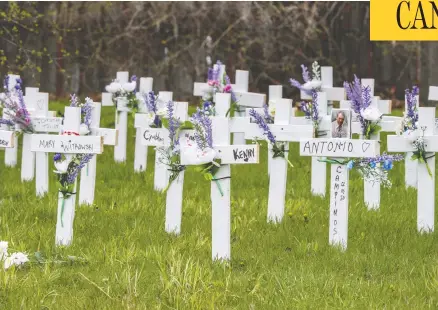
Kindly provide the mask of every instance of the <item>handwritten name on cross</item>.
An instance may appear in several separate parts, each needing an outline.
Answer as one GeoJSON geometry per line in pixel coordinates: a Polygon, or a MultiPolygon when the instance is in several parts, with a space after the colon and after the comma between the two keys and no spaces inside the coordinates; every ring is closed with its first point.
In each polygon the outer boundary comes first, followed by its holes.
{"type": "MultiPolygon", "coordinates": [[[[348,206],[349,172],[346,165],[335,163],[331,164],[330,209],[329,240],[329,244],[334,245],[339,245],[344,251],[347,247],[348,227],[348,206]]],[[[336,139],[302,139],[300,142],[300,155],[303,156],[339,158],[352,158],[373,157],[378,154],[378,141],[370,140],[336,139]]]]}

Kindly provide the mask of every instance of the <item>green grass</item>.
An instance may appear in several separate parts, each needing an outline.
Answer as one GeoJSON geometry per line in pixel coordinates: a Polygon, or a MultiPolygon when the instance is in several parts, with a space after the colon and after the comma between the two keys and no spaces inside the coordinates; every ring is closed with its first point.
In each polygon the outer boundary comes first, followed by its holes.
{"type": "MultiPolygon", "coordinates": [[[[31,253],[39,251],[49,260],[66,259],[68,255],[84,258],[86,262],[32,264],[20,270],[0,271],[0,309],[271,309],[372,308],[413,309],[438,307],[438,234],[421,235],[416,232],[416,191],[404,188],[404,164],[398,164],[390,174],[394,184],[391,190],[382,189],[381,210],[368,212],[363,202],[363,182],[355,172],[351,173],[350,189],[348,250],[344,253],[328,245],[328,218],[329,198],[312,197],[310,193],[310,157],[298,157],[298,146],[294,143],[289,156],[295,167],[289,169],[285,217],[281,224],[275,225],[266,223],[268,185],[266,153],[263,149],[260,165],[232,166],[232,259],[228,265],[211,262],[211,231],[210,184],[193,172],[187,172],[185,176],[182,233],[178,238],[164,233],[165,196],[153,190],[153,150],[149,151],[147,172],[140,174],[133,173],[134,132],[130,118],[128,161],[124,164],[114,164],[112,147],[105,147],[104,154],[98,157],[98,165],[95,206],[76,208],[73,245],[67,248],[59,248],[54,245],[57,202],[55,175],[50,173],[50,193],[43,199],[35,198],[34,182],[20,183],[20,165],[13,169],[4,167],[4,152],[0,152],[0,240],[10,241],[10,248],[31,253]]],[[[114,111],[110,108],[102,108],[102,126],[114,126],[114,111]]],[[[382,134],[382,151],[386,148],[386,134],[382,134]]],[[[62,105],[50,106],[62,110],[62,105]]]]}

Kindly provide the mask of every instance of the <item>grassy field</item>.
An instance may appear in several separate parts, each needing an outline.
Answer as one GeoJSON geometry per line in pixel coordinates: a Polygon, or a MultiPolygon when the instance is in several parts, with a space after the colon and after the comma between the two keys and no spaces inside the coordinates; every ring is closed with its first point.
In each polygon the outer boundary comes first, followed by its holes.
{"type": "MultiPolygon", "coordinates": [[[[20,183],[20,164],[15,168],[4,168],[4,152],[0,152],[0,240],[9,241],[11,249],[32,254],[39,251],[48,261],[43,264],[31,264],[20,270],[0,271],[0,309],[303,309],[340,308],[407,309],[438,308],[438,234],[419,235],[416,230],[416,191],[404,189],[404,164],[397,165],[390,175],[393,182],[392,190],[382,189],[381,210],[368,212],[363,202],[363,182],[356,172],[351,172],[348,250],[344,253],[328,245],[328,218],[329,198],[312,197],[310,193],[310,157],[298,157],[298,146],[294,143],[289,156],[295,167],[289,169],[286,203],[286,216],[280,225],[266,223],[268,184],[266,151],[262,152],[261,165],[232,166],[232,259],[229,264],[211,263],[211,235],[210,184],[194,172],[187,172],[185,177],[182,233],[178,238],[164,233],[165,195],[153,191],[153,152],[150,148],[147,172],[140,174],[133,173],[134,132],[130,118],[128,161],[124,164],[114,164],[112,147],[105,147],[104,154],[98,157],[98,165],[95,206],[76,208],[73,245],[67,248],[58,248],[54,245],[57,202],[55,175],[50,173],[50,193],[43,199],[35,198],[34,182],[20,183]]],[[[114,126],[113,108],[103,108],[101,126],[114,126]]],[[[386,134],[382,134],[382,150],[386,149],[386,134]]],[[[50,107],[63,111],[60,103],[50,107]]]]}

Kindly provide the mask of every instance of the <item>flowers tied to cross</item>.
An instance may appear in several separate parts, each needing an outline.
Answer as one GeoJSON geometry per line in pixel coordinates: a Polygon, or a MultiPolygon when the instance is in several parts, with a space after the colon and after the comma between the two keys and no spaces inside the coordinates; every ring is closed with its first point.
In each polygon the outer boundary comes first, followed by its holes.
{"type": "Polygon", "coordinates": [[[302,84],[296,80],[291,78],[290,80],[291,86],[295,87],[306,93],[306,94],[311,96],[313,92],[317,92],[321,91],[322,84],[320,67],[317,61],[314,61],[312,65],[312,76],[309,72],[307,67],[303,64],[301,65],[304,84],[302,84]]]}
{"type": "Polygon", "coordinates": [[[412,135],[411,139],[414,149],[413,155],[411,156],[411,160],[417,160],[421,163],[425,164],[430,177],[432,177],[432,172],[428,163],[427,160],[434,157],[434,155],[428,156],[426,151],[427,145],[424,139],[424,132],[426,129],[426,127],[421,127],[422,133],[421,137],[417,135],[412,135]]]}
{"type": "Polygon", "coordinates": [[[147,114],[149,121],[149,127],[154,128],[163,128],[163,120],[168,112],[169,101],[164,107],[160,107],[159,97],[152,91],[150,92],[143,94],[143,101],[145,105],[148,112],[147,114]]]}
{"type": "Polygon", "coordinates": [[[6,270],[12,267],[13,266],[19,267],[30,261],[29,260],[28,255],[25,253],[19,252],[15,252],[10,255],[8,253],[8,242],[6,241],[0,241],[0,261],[3,261],[4,270],[6,270]]]}
{"type": "Polygon", "coordinates": [[[122,84],[117,80],[115,80],[105,87],[106,91],[112,94],[112,97],[114,104],[117,104],[117,98],[126,98],[127,101],[126,108],[128,108],[134,113],[138,112],[139,106],[139,101],[136,96],[136,84],[137,78],[134,74],[130,80],[131,81],[122,84]]]}
{"type": "Polygon", "coordinates": [[[321,91],[322,84],[321,77],[321,70],[319,65],[316,60],[312,65],[312,75],[310,75],[308,69],[305,65],[301,65],[302,71],[302,76],[304,81],[304,85],[294,79],[289,79],[292,86],[297,88],[304,92],[308,95],[312,97],[312,100],[307,102],[303,100],[300,105],[301,106],[301,110],[305,113],[305,117],[309,119],[312,123],[314,128],[314,137],[318,137],[318,130],[320,119],[318,108],[318,92],[321,91]]]}
{"type": "Polygon", "coordinates": [[[381,126],[379,124],[383,114],[379,111],[377,106],[372,104],[371,88],[369,86],[363,87],[360,80],[355,74],[353,83],[344,82],[344,88],[346,91],[347,97],[351,102],[351,107],[353,111],[357,114],[357,117],[361,125],[362,134],[366,139],[370,139],[372,134],[376,134],[381,130],[381,126]]]}
{"type": "Polygon", "coordinates": [[[254,120],[257,125],[263,131],[263,135],[266,137],[266,141],[270,144],[272,148],[273,158],[282,157],[287,160],[287,161],[292,168],[293,166],[289,160],[287,155],[286,144],[285,142],[276,141],[275,137],[270,129],[263,116],[258,113],[255,109],[250,109],[249,114],[254,120]]]}
{"type": "Polygon", "coordinates": [[[88,97],[85,98],[85,102],[84,103],[80,103],[78,98],[75,94],[71,94],[73,95],[70,95],[70,106],[73,107],[80,107],[81,109],[81,122],[79,130],[79,134],[82,136],[89,135],[91,132],[91,119],[92,115],[91,115],[93,108],[93,100],[88,97]]]}
{"type": "Polygon", "coordinates": [[[22,82],[20,78],[16,78],[14,82],[10,81],[10,78],[7,74],[4,79],[4,93],[0,97],[0,106],[4,108],[4,112],[10,119],[0,118],[0,125],[2,124],[14,128],[17,133],[25,132],[23,133],[35,133],[31,122],[30,115],[25,104],[22,89],[22,82]]]}
{"type": "Polygon", "coordinates": [[[234,113],[239,110],[237,98],[232,88],[230,79],[226,72],[221,73],[222,62],[218,60],[212,68],[208,68],[207,86],[202,90],[203,94],[201,101],[201,107],[204,111],[208,112],[208,115],[214,116],[214,99],[216,93],[230,93],[231,97],[231,103],[230,108],[226,115],[234,116],[234,113]],[[206,102],[209,105],[205,105],[206,102]]]}
{"type": "Polygon", "coordinates": [[[394,162],[402,161],[405,157],[401,154],[389,155],[385,153],[384,154],[369,158],[359,158],[339,160],[337,159],[322,159],[318,160],[321,161],[346,165],[347,169],[351,170],[354,169],[358,170],[362,177],[366,180],[374,184],[378,183],[386,188],[390,188],[392,185],[391,181],[388,178],[388,173],[393,167],[394,162]]]}
{"type": "Polygon", "coordinates": [[[419,93],[419,89],[417,86],[413,86],[411,91],[408,89],[405,90],[406,107],[406,111],[405,111],[401,122],[400,127],[397,132],[398,135],[409,135],[418,128],[418,118],[417,97],[419,93]]]}

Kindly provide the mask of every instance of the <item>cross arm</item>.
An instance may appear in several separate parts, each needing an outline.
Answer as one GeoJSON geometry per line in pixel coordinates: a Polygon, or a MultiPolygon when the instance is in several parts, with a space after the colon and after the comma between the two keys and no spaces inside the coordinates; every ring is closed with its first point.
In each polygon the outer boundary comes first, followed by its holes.
{"type": "MultiPolygon", "coordinates": [[[[387,148],[389,152],[406,152],[415,151],[412,142],[408,139],[402,136],[392,135],[387,135],[387,148]]],[[[438,152],[438,136],[425,136],[424,138],[425,144],[425,148],[426,152],[438,152]]]]}
{"type": "Polygon", "coordinates": [[[64,135],[60,136],[44,134],[33,134],[31,138],[31,151],[34,152],[57,153],[78,154],[101,154],[103,151],[103,137],[99,136],[74,136],[64,135]]]}
{"type": "MultiPolygon", "coordinates": [[[[401,121],[397,120],[393,119],[395,120],[383,120],[378,123],[378,124],[381,128],[380,132],[396,132],[399,126],[399,122],[401,121]]],[[[355,122],[352,122],[352,133],[357,134],[362,134],[362,130],[361,123],[357,121],[353,121],[355,122]]]]}
{"type": "Polygon", "coordinates": [[[237,98],[237,103],[239,106],[250,107],[258,108],[262,108],[266,102],[266,95],[264,94],[255,93],[247,92],[236,91],[234,92],[237,98]]]}
{"type": "Polygon", "coordinates": [[[0,148],[10,148],[14,147],[14,131],[0,130],[0,148]]]}
{"type": "Polygon", "coordinates": [[[62,130],[63,118],[59,117],[31,117],[31,121],[33,128],[35,132],[45,132],[58,133],[62,130]]]}
{"type": "MultiPolygon", "coordinates": [[[[275,137],[277,141],[296,142],[300,141],[301,138],[311,138],[313,135],[313,125],[274,125],[275,124],[268,126],[275,137]]],[[[263,136],[263,132],[256,123],[250,123],[245,131],[245,139],[249,139],[252,140],[257,138],[261,138],[264,140],[263,136]]]]}
{"type": "Polygon", "coordinates": [[[436,86],[430,86],[429,89],[429,93],[428,100],[433,101],[438,101],[438,87],[436,86]]]}
{"type": "Polygon", "coordinates": [[[91,134],[95,136],[99,136],[103,137],[103,144],[105,145],[109,145],[116,146],[118,141],[118,130],[116,129],[102,128],[91,128],[91,134]]]}
{"type": "Polygon", "coordinates": [[[348,139],[336,139],[319,138],[317,139],[302,139],[300,142],[300,156],[334,157],[339,158],[345,157],[348,158],[354,158],[373,157],[378,155],[378,141],[372,140],[348,139]]]}

